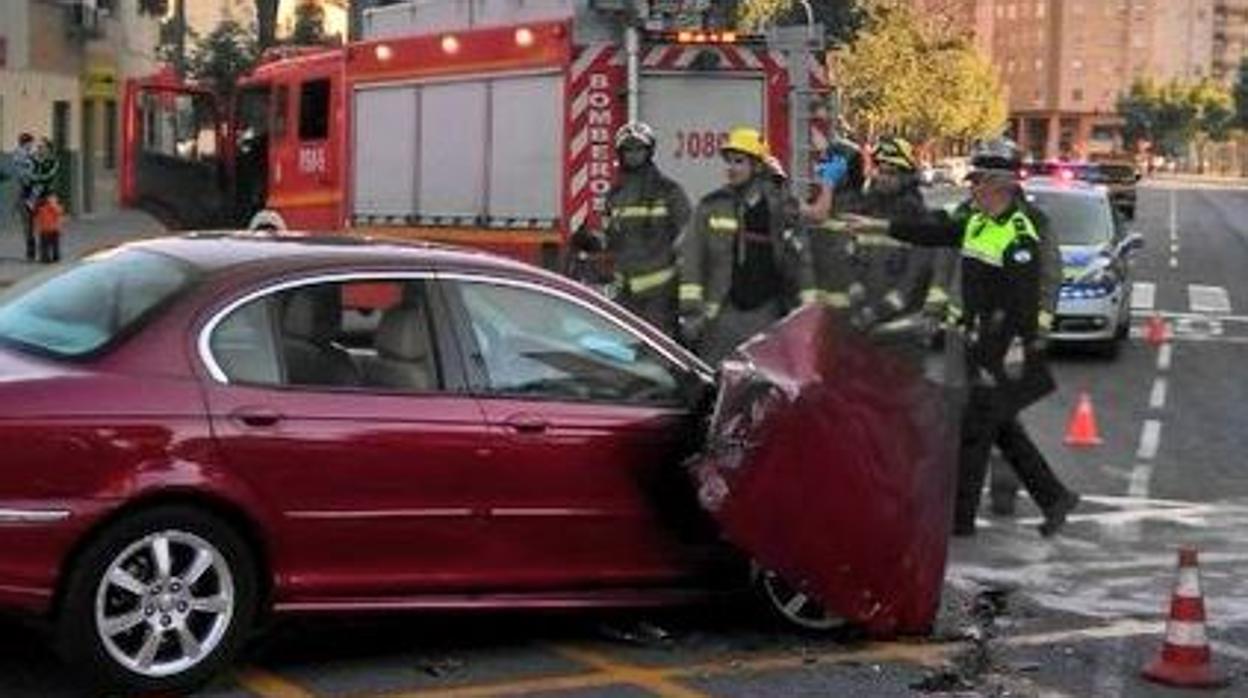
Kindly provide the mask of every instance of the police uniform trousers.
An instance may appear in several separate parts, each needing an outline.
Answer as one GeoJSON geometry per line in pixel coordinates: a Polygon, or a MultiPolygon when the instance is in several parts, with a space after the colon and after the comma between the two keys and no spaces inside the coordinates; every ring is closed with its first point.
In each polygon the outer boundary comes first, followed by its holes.
{"type": "Polygon", "coordinates": [[[1015,411],[1003,412],[988,390],[977,387],[972,389],[963,417],[961,448],[959,459],[959,475],[955,508],[955,531],[973,531],[992,447],[996,445],[1013,467],[1019,478],[1039,507],[1046,511],[1067,494],[1066,488],[1056,477],[1042,454],[1031,439],[1015,411]]]}

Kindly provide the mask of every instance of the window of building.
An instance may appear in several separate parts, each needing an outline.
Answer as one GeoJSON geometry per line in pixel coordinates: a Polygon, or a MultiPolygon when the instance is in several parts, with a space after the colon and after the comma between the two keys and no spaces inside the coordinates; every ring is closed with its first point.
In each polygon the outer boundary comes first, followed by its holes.
{"type": "Polygon", "coordinates": [[[1044,0],[1040,0],[1040,2],[1037,2],[1035,10],[1035,16],[1037,19],[1045,17],[1046,11],[1046,4],[1044,0]]]}
{"type": "Polygon", "coordinates": [[[313,141],[324,140],[328,137],[329,125],[330,97],[330,79],[319,79],[302,83],[300,91],[299,122],[299,140],[304,141],[313,141]]]}
{"type": "Polygon", "coordinates": [[[1071,67],[1073,70],[1080,71],[1084,69],[1084,64],[1083,59],[1077,58],[1072,60],[1071,67]]]}
{"type": "Polygon", "coordinates": [[[1006,12],[1008,20],[1013,20],[1017,19],[1017,6],[1013,4],[1007,6],[1006,12]]]}
{"type": "Polygon", "coordinates": [[[1036,58],[1034,62],[1034,69],[1038,72],[1043,70],[1044,66],[1044,62],[1043,58],[1036,58]]]}
{"type": "Polygon", "coordinates": [[[1082,88],[1074,88],[1071,93],[1072,100],[1076,102],[1082,102],[1084,94],[1082,88]]]}

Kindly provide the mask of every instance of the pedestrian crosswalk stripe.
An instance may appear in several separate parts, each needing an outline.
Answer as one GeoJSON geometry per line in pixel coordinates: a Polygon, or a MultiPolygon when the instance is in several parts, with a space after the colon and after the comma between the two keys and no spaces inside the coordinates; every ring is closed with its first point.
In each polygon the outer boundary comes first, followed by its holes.
{"type": "Polygon", "coordinates": [[[1210,313],[1231,313],[1231,306],[1228,293],[1224,287],[1191,284],[1188,286],[1189,306],[1193,312],[1210,313]]]}
{"type": "Polygon", "coordinates": [[[1131,308],[1134,310],[1151,310],[1155,307],[1156,295],[1156,284],[1151,282],[1133,282],[1131,298],[1131,308]]]}

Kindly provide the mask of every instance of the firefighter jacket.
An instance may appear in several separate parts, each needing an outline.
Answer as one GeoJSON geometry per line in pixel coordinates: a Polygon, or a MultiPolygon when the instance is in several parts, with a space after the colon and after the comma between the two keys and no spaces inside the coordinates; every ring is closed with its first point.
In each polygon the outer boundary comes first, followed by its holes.
{"type": "Polygon", "coordinates": [[[1052,391],[1055,385],[1036,340],[1040,334],[1039,315],[1045,285],[1041,241],[1048,234],[1046,221],[1019,202],[997,219],[978,212],[960,221],[940,211],[918,220],[896,220],[890,224],[889,235],[918,245],[952,247],[959,250],[963,314],[959,324],[966,339],[967,368],[972,388],[985,393],[1004,414],[1013,414],[1052,391]]]}
{"type": "Polygon", "coordinates": [[[759,177],[742,189],[725,187],[708,194],[700,201],[689,227],[683,236],[680,248],[680,313],[682,317],[699,316],[712,320],[729,299],[735,272],[748,264],[745,253],[748,248],[746,234],[747,192],[752,192],[766,202],[768,214],[768,231],[775,268],[779,271],[784,297],[780,299],[786,310],[816,299],[813,265],[806,230],[800,227],[797,203],[782,187],[764,177],[759,177]]]}
{"type": "MultiPolygon", "coordinates": [[[[886,237],[874,236],[859,239],[853,257],[854,279],[850,294],[856,311],[865,312],[871,323],[880,323],[920,311],[924,306],[937,262],[947,267],[953,265],[950,256],[937,249],[913,246],[886,237]]],[[[883,187],[876,183],[866,189],[859,212],[872,216],[891,219],[915,219],[923,217],[927,210],[919,190],[917,176],[899,174],[896,186],[883,187]]]]}
{"type": "Polygon", "coordinates": [[[635,172],[625,172],[608,196],[605,228],[607,248],[614,261],[617,278],[625,295],[640,296],[675,282],[676,241],[691,216],[689,199],[679,184],[664,176],[651,164],[635,172]]]}
{"type": "MultiPolygon", "coordinates": [[[[844,232],[844,224],[831,215],[827,220],[812,227],[810,235],[814,273],[819,300],[837,311],[847,311],[851,305],[850,286],[855,281],[856,271],[855,262],[860,244],[855,237],[844,232]]],[[[845,212],[862,213],[864,209],[864,195],[860,187],[845,183],[836,189],[833,200],[834,212],[845,212]]],[[[855,297],[861,298],[865,289],[860,282],[856,288],[855,297]]]]}

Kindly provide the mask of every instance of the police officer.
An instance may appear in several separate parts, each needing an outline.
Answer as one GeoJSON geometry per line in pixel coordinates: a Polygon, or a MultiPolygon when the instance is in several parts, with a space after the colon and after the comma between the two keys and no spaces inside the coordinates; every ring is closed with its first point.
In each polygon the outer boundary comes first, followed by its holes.
{"type": "MultiPolygon", "coordinates": [[[[963,422],[954,528],[954,535],[972,535],[990,452],[995,443],[1011,463],[1045,516],[1039,531],[1046,537],[1057,533],[1080,498],[1058,480],[1018,419],[1019,411],[1055,389],[1040,346],[1039,312],[1044,285],[1041,240],[1048,234],[1046,219],[1026,206],[1015,173],[998,169],[981,169],[972,174],[974,213],[956,218],[939,211],[917,220],[893,219],[887,226],[888,235],[917,244],[960,248],[960,287],[963,312],[959,327],[965,337],[967,381],[970,391],[963,422]]],[[[853,225],[859,231],[869,231],[875,224],[863,219],[853,225]]]]}
{"type": "Polygon", "coordinates": [[[726,167],[727,185],[702,198],[681,244],[680,322],[682,338],[709,362],[719,362],[741,342],[781,318],[800,302],[813,301],[816,297],[810,251],[800,221],[800,206],[775,179],[765,162],[769,152],[758,130],[741,127],[732,129],[721,151],[726,167]]]}
{"type": "Polygon", "coordinates": [[[661,173],[653,161],[656,143],[655,132],[643,122],[630,122],[620,128],[614,137],[621,175],[607,198],[606,249],[614,260],[616,300],[669,335],[676,333],[677,287],[675,241],[690,218],[690,202],[681,186],[661,173]]]}
{"type": "MultiPolygon", "coordinates": [[[[1038,323],[1042,336],[1047,334],[1051,329],[1062,281],[1062,263],[1059,242],[1054,234],[1042,235],[1040,243],[1042,277],[1038,323]]],[[[999,171],[1016,175],[1021,173],[1023,165],[1021,150],[1011,141],[1004,138],[995,138],[979,144],[972,153],[971,162],[973,173],[984,171],[999,171]]],[[[1012,467],[1006,467],[1013,452],[1007,447],[998,448],[1007,461],[993,460],[990,469],[990,507],[994,514],[1008,516],[1014,513],[1019,483],[1012,467]]],[[[1033,218],[1043,214],[1029,207],[1024,200],[1021,204],[1033,218]]],[[[973,202],[968,202],[967,215],[973,210],[973,202]]],[[[955,314],[959,308],[955,302],[952,309],[955,314]]]]}

